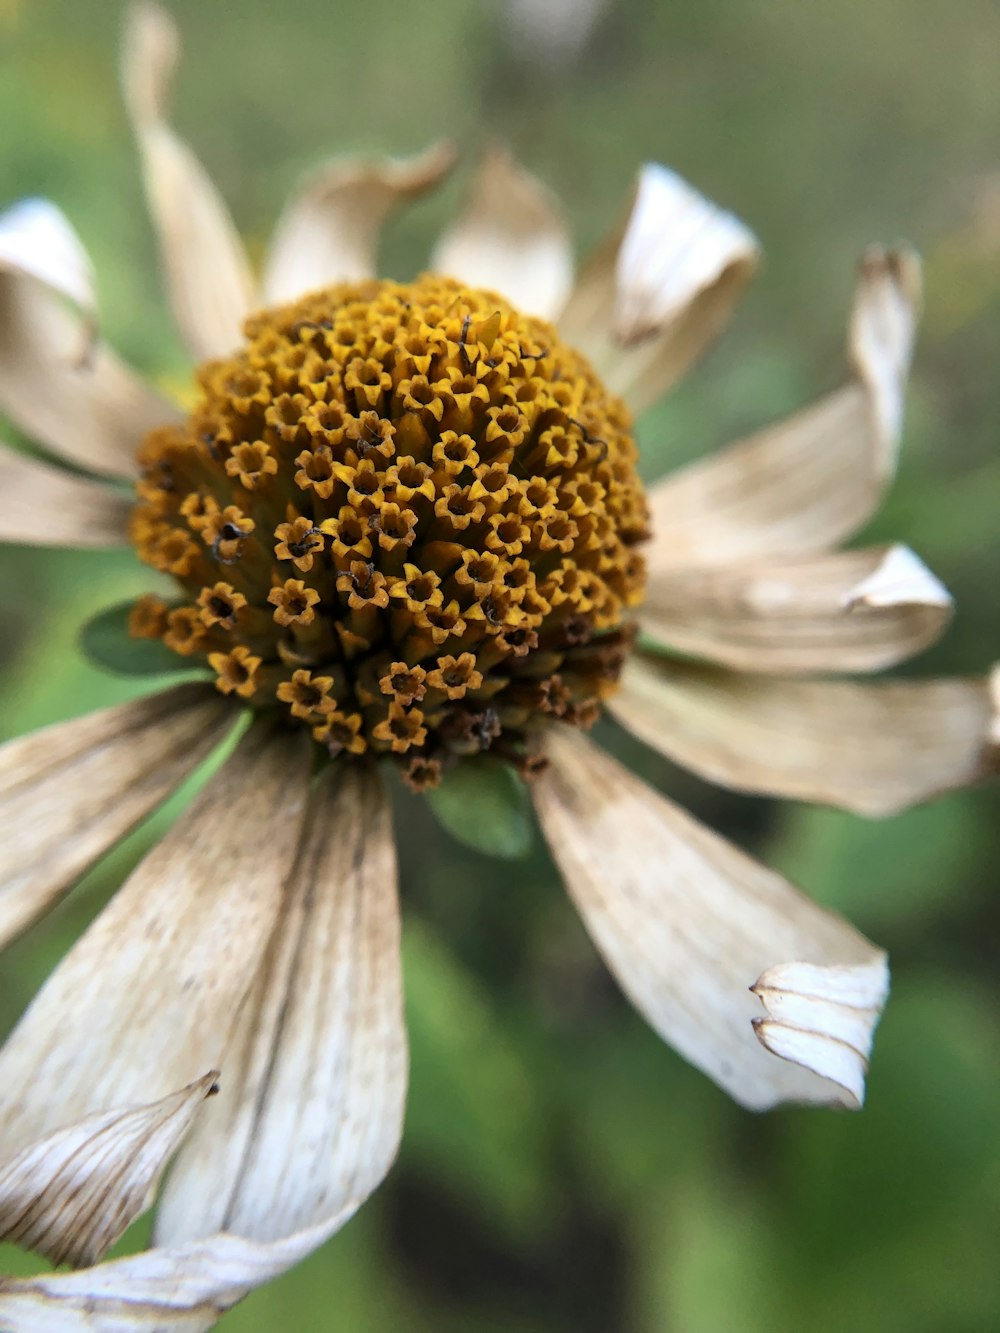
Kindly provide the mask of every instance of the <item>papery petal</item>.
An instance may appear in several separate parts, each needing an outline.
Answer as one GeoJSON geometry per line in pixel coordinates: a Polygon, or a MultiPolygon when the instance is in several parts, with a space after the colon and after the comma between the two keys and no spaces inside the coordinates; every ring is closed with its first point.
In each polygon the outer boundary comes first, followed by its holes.
{"type": "Polygon", "coordinates": [[[306,795],[310,757],[307,736],[279,733],[260,723],[251,727],[232,757],[140,865],[50,977],[0,1052],[0,1154],[11,1154],[46,1133],[113,1107],[160,1098],[209,1069],[220,1067],[238,1007],[250,989],[281,904],[284,884],[293,862],[306,795]]]}
{"type": "Polygon", "coordinates": [[[552,763],[533,786],[539,819],[569,892],[601,954],[631,1000],[661,1036],[745,1106],[760,1110],[787,1099],[859,1105],[868,1041],[841,1065],[816,1059],[809,1050],[790,1052],[795,1063],[771,1055],[755,1036],[753,1020],[763,1014],[750,988],[771,968],[786,963],[809,963],[818,975],[877,976],[881,979],[876,1004],[863,1020],[869,1038],[888,987],[884,955],[843,920],[813,904],[784,879],[760,865],[661,796],[573,730],[552,728],[544,750],[552,763]]]}
{"type": "Polygon", "coordinates": [[[136,471],[135,454],[145,432],[176,417],[178,411],[149,387],[98,338],[95,325],[96,305],[91,266],[82,244],[66,218],[53,204],[43,200],[27,200],[0,215],[0,407],[19,427],[52,452],[89,470],[130,478],[136,471]]]}
{"type": "Polygon", "coordinates": [[[864,258],[856,291],[848,345],[856,380],[812,406],[680,471],[649,490],[653,540],[646,553],[651,571],[668,571],[697,565],[719,567],[750,560],[822,552],[854,533],[874,513],[895,473],[905,385],[920,300],[920,265],[913,252],[872,249],[864,258]]]}
{"type": "Polygon", "coordinates": [[[233,711],[211,688],[186,683],[158,694],[137,699],[18,738],[0,748],[0,947],[52,906],[77,878],[173,791],[221,740],[234,721],[233,711]]]}
{"type": "Polygon", "coordinates": [[[401,205],[439,183],[454,164],[456,153],[452,144],[440,141],[418,155],[402,159],[389,158],[334,160],[307,177],[287,205],[275,229],[264,271],[263,294],[266,303],[290,301],[309,291],[339,282],[356,281],[375,276],[379,234],[387,218],[401,205]]]}
{"type": "Polygon", "coordinates": [[[802,963],[784,964],[768,969],[752,988],[768,1014],[754,1020],[754,1032],[766,1049],[842,1086],[860,1107],[864,1099],[864,1079],[875,1029],[888,990],[888,975],[885,961],[881,958],[853,967],[823,967],[802,963]]]}
{"type": "Polygon", "coordinates": [[[217,1071],[212,1071],[186,1087],[152,1104],[120,1108],[92,1116],[34,1142],[0,1165],[0,1238],[41,1254],[54,1264],[89,1265],[97,1262],[152,1201],[153,1194],[167,1163],[189,1130],[200,1105],[216,1088],[217,1071]]]}
{"type": "Polygon", "coordinates": [[[327,772],[314,794],[300,851],[274,940],[226,1056],[223,1092],[185,1146],[172,1175],[157,1219],[156,1240],[170,1245],[225,1229],[256,1241],[274,1241],[319,1223],[370,1193],[381,1182],[396,1154],[401,1132],[407,1073],[407,1051],[403,1016],[396,861],[389,804],[379,774],[351,768],[340,776],[327,772]]]}
{"type": "Polygon", "coordinates": [[[0,541],[31,545],[85,547],[119,546],[128,542],[126,529],[132,505],[129,497],[99,483],[79,477],[14,451],[0,443],[0,541]]]}
{"type": "Polygon", "coordinates": [[[839,806],[869,816],[890,815],[941,793],[975,783],[1000,769],[1000,744],[989,735],[999,711],[986,680],[962,679],[860,683],[841,681],[805,681],[742,675],[637,654],[625,665],[619,690],[607,703],[618,720],[644,742],[709,780],[738,790],[839,806]]]}
{"type": "Polygon", "coordinates": [[[440,238],[431,260],[431,270],[471,286],[498,292],[521,312],[553,319],[562,306],[572,282],[573,262],[569,234],[558,203],[548,189],[501,147],[493,147],[484,155],[462,213],[440,238]]]}
{"type": "Polygon", "coordinates": [[[880,670],[915,655],[939,638],[951,618],[952,602],[947,590],[907,547],[896,546],[778,559],[717,569],[678,570],[651,576],[637,617],[642,628],[659,641],[685,653],[749,672],[799,674],[880,670]]]}
{"type": "Polygon", "coordinates": [[[199,160],[167,123],[170,86],[181,49],[173,18],[149,0],[142,0],[127,11],[122,58],[122,81],[126,106],[139,147],[148,202],[158,238],[174,317],[192,353],[199,360],[228,355],[239,342],[242,323],[254,302],[254,286],[243,244],[222,198],[199,160]]]}
{"type": "Polygon", "coordinates": [[[733,215],[717,208],[670,169],[649,163],[639,173],[627,216],[583,268],[559,324],[562,335],[591,359],[607,387],[623,396],[637,414],[652,404],[675,383],[721,331],[758,262],[758,244],[752,233],[733,215]]]}

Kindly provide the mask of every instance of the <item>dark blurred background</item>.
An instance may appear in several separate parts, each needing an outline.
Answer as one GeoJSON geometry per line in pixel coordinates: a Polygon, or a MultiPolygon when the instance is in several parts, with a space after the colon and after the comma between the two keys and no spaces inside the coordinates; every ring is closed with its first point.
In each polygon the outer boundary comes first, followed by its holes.
{"type": "MultiPolygon", "coordinates": [[[[855,921],[891,952],[895,987],[878,1042],[862,1115],[790,1109],[759,1118],[739,1110],[649,1033],[604,975],[539,844],[524,862],[491,862],[447,839],[416,798],[399,798],[413,1084],[401,1161],[380,1194],[319,1254],[224,1319],[229,1332],[284,1327],[347,1333],[461,1333],[765,1333],[985,1333],[1000,1326],[1000,1180],[995,792],[966,793],[884,822],[720,794],[675,771],[606,724],[602,737],[653,782],[855,921]]],[[[914,666],[920,674],[982,670],[1000,647],[1000,375],[1000,12],[992,0],[774,0],[760,7],[737,0],[528,0],[408,4],[393,0],[230,0],[224,5],[175,0],[187,49],[176,92],[176,121],[220,183],[256,255],[295,177],[330,152],[413,151],[440,134],[457,138],[469,161],[488,140],[503,139],[565,198],[581,253],[617,218],[638,162],[662,159],[754,226],[768,261],[728,337],[674,397],[639,424],[649,477],[793,408],[839,382],[855,261],[868,241],[912,240],[927,258],[927,309],[911,395],[900,479],[867,537],[910,542],[957,595],[960,615],[945,641],[914,666]]],[[[108,0],[0,0],[0,206],[28,193],[52,196],[72,217],[97,261],[106,331],[125,353],[166,386],[183,392],[189,369],[164,311],[138,174],[116,87],[118,6],[108,0]]],[[[79,626],[94,610],[144,588],[144,572],[128,557],[1,550],[3,737],[146,689],[85,666],[74,645],[79,626]]],[[[174,800],[5,956],[0,991],[0,1033],[10,1027],[43,977],[177,808],[174,800]]],[[[420,202],[390,227],[383,269],[397,278],[414,272],[462,194],[461,172],[440,195],[420,202]]],[[[32,1260],[0,1247],[0,1271],[32,1272],[32,1260]]]]}

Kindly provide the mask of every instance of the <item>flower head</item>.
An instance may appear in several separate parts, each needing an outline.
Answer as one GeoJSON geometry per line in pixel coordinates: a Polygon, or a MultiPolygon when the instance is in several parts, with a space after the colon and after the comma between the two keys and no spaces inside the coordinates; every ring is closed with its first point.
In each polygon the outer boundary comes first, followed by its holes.
{"type": "Polygon", "coordinates": [[[520,768],[569,893],[622,988],[660,1034],[743,1104],[760,1109],[785,1099],[860,1105],[871,1038],[888,988],[881,950],[633,776],[582,733],[605,707],[640,738],[719,783],[882,814],[983,777],[997,766],[996,703],[985,680],[865,683],[841,677],[898,663],[934,640],[950,618],[948,593],[905,548],[839,549],[875,509],[894,469],[920,281],[912,254],[871,250],[862,264],[848,343],[853,373],[840,392],[642,493],[630,418],[667,390],[718,331],[757,260],[751,233],[661,166],[643,168],[624,224],[574,280],[565,226],[547,192],[500,151],[486,156],[465,210],[434,251],[430,275],[402,285],[373,277],[380,222],[451,166],[447,146],[408,161],[333,165],[309,180],[282,213],[258,287],[222,200],[165,117],[177,35],[160,9],[138,6],[127,26],[124,83],[176,316],[198,363],[199,396],[187,416],[147,386],[96,337],[90,264],[67,221],[38,200],[0,217],[0,295],[9,318],[0,345],[0,406],[49,452],[90,477],[4,450],[0,537],[29,543],[98,546],[128,541],[175,589],[138,600],[126,617],[132,645],[207,676],[11,742],[0,750],[0,943],[24,930],[251,715],[230,757],[63,960],[0,1052],[0,1231],[82,1271],[0,1283],[3,1327],[95,1329],[200,1327],[333,1234],[386,1175],[400,1142],[406,1081],[395,848],[380,755],[421,791],[471,778],[484,751],[520,768]],[[97,1263],[149,1197],[173,1152],[150,1252],[97,1263]],[[133,480],[137,499],[100,484],[94,474],[133,480]]]}

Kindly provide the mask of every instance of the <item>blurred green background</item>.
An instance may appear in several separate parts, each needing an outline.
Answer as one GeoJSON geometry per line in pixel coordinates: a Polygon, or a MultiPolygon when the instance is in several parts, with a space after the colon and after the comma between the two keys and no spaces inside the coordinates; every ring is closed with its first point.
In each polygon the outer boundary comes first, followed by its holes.
{"type": "MultiPolygon", "coordinates": [[[[606,724],[601,737],[656,784],[851,918],[891,951],[895,989],[876,1044],[867,1108],[859,1116],[792,1109],[759,1118],[739,1110],[646,1030],[603,973],[539,843],[522,863],[489,862],[446,838],[415,797],[399,797],[413,1086],[401,1159],[387,1184],[349,1227],[296,1272],[251,1298],[222,1322],[229,1331],[284,1327],[345,1333],[499,1330],[509,1333],[856,1333],[985,1333],[1000,1326],[1000,1175],[995,792],[967,793],[882,823],[721,794],[676,771],[606,724]]],[[[566,199],[581,252],[617,217],[637,163],[666,160],[757,229],[768,263],[727,338],[673,399],[640,422],[649,477],[785,412],[838,382],[855,259],[868,241],[910,238],[927,257],[927,313],[918,353],[900,479],[868,536],[912,543],[957,595],[960,615],[945,641],[914,666],[920,674],[982,670],[1000,646],[1000,379],[996,372],[1000,327],[1000,14],[993,0],[770,0],[623,0],[561,50],[513,28],[506,4],[465,2],[175,0],[187,50],[176,93],[176,121],[215,175],[258,254],[288,186],[328,152],[410,151],[445,133],[467,153],[500,136],[566,199]]],[[[33,192],[52,196],[73,218],[98,263],[106,330],[127,355],[166,384],[182,386],[188,367],[164,312],[137,172],[115,84],[118,6],[105,0],[0,0],[0,205],[33,192]]],[[[145,576],[129,557],[1,550],[3,737],[143,690],[84,665],[74,647],[78,627],[95,610],[144,587],[145,576]]],[[[4,957],[0,1033],[10,1027],[45,974],[177,808],[174,800],[4,957]]],[[[391,226],[384,268],[395,277],[413,273],[461,195],[462,175],[391,226]]],[[[0,1248],[0,1271],[32,1271],[32,1260],[0,1248]]]]}

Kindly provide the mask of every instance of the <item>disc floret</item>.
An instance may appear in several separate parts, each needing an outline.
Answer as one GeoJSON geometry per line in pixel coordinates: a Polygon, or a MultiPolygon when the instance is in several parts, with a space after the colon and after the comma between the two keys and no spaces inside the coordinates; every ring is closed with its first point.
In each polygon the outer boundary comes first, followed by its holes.
{"type": "Polygon", "coordinates": [[[337,286],[248,320],[245,346],[228,360],[208,363],[199,372],[200,401],[185,422],[154,431],[144,443],[132,535],[142,560],[174,577],[182,593],[170,604],[146,597],[136,604],[130,628],[210,667],[221,691],[304,724],[332,756],[391,753],[415,786],[433,785],[449,760],[490,749],[529,767],[534,737],[551,720],[588,725],[617,679],[629,635],[627,612],[641,596],[646,513],[628,412],[546,322],[518,315],[501,298],[436,277],[406,285],[377,282],[337,286]]]}

